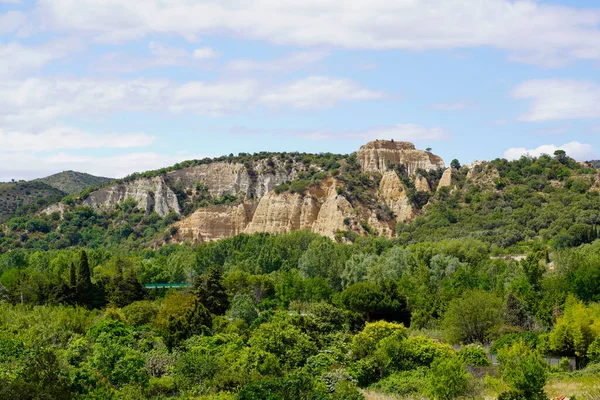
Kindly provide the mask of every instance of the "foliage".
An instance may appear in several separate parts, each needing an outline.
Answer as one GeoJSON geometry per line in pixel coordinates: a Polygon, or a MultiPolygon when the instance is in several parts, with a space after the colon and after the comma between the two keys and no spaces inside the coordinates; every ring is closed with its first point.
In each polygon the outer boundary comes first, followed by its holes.
{"type": "Polygon", "coordinates": [[[427,382],[426,393],[430,398],[435,399],[448,400],[457,398],[466,394],[468,382],[468,375],[464,364],[460,358],[456,357],[451,357],[447,358],[439,358],[433,362],[429,371],[427,382]]]}
{"type": "Polygon", "coordinates": [[[514,344],[499,351],[498,358],[500,365],[503,379],[516,393],[520,393],[525,398],[531,399],[540,398],[545,398],[543,389],[547,379],[547,365],[537,351],[531,349],[522,342],[514,344]]]}
{"type": "Polygon", "coordinates": [[[448,340],[453,343],[462,343],[466,344],[473,343],[487,343],[494,338],[497,330],[503,319],[502,310],[502,301],[494,295],[480,290],[466,292],[461,297],[450,302],[448,310],[445,315],[443,322],[448,340]]]}

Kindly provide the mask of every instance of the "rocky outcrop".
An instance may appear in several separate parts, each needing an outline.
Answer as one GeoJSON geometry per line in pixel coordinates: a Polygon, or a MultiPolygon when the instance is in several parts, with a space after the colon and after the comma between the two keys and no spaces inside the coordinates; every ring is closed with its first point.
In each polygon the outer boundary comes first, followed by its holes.
{"type": "Polygon", "coordinates": [[[437,190],[438,190],[443,187],[451,187],[452,185],[452,168],[447,168],[442,175],[438,184],[437,190]]]}
{"type": "Polygon", "coordinates": [[[200,209],[175,225],[177,227],[176,240],[183,242],[191,242],[196,243],[216,240],[234,236],[238,234],[243,233],[249,221],[251,220],[254,206],[252,202],[230,206],[212,206],[200,209]]]}
{"type": "Polygon", "coordinates": [[[136,201],[138,208],[145,210],[148,213],[153,211],[162,216],[166,216],[171,210],[180,215],[181,212],[177,197],[173,190],[168,186],[163,175],[158,177],[138,179],[131,182],[115,184],[98,190],[91,193],[87,198],[83,200],[83,204],[96,209],[108,209],[129,199],[136,201]]]}
{"type": "Polygon", "coordinates": [[[41,211],[42,214],[49,215],[58,212],[60,215],[62,217],[67,207],[64,203],[60,203],[52,204],[41,211]]]}
{"type": "Polygon", "coordinates": [[[239,206],[216,206],[200,209],[187,218],[175,225],[177,229],[176,240],[196,242],[216,240],[225,237],[229,237],[242,232],[250,234],[260,232],[267,232],[277,234],[286,233],[300,229],[311,230],[316,233],[333,238],[337,231],[350,229],[345,223],[346,219],[354,220],[354,228],[362,234],[366,234],[356,221],[360,219],[349,202],[342,196],[337,194],[336,183],[333,179],[326,179],[318,185],[312,187],[303,194],[282,193],[278,194],[271,192],[264,196],[257,202],[249,201],[239,206]]]}
{"type": "Polygon", "coordinates": [[[413,143],[405,142],[400,142],[380,140],[376,140],[361,146],[357,155],[363,171],[377,171],[382,173],[386,171],[388,163],[405,165],[408,175],[414,175],[417,169],[423,169],[428,171],[433,169],[444,168],[444,162],[440,157],[429,152],[416,149],[413,143]]]}
{"type": "Polygon", "coordinates": [[[219,197],[227,194],[234,195],[242,194],[248,198],[259,198],[265,195],[278,185],[286,181],[295,179],[297,172],[297,165],[290,169],[286,169],[281,161],[275,159],[269,167],[267,160],[260,160],[249,169],[245,165],[238,163],[215,162],[174,171],[167,174],[166,178],[171,186],[178,185],[187,190],[195,188],[198,183],[206,185],[210,194],[214,197],[219,197]]]}
{"type": "Polygon", "coordinates": [[[423,176],[419,175],[418,174],[415,178],[415,189],[416,191],[425,192],[431,192],[431,189],[429,184],[427,180],[423,176]]]}
{"type": "Polygon", "coordinates": [[[407,196],[406,190],[395,171],[388,171],[383,174],[380,184],[379,190],[381,199],[392,211],[396,217],[396,220],[404,222],[413,218],[414,214],[413,208],[407,196]]]}
{"type": "MultiPolygon", "coordinates": [[[[318,165],[309,165],[311,156],[288,154],[260,157],[221,158],[217,160],[190,163],[192,166],[151,177],[143,177],[116,183],[90,193],[81,203],[96,209],[107,210],[130,199],[136,202],[138,208],[164,216],[171,212],[181,215],[183,210],[194,209],[199,202],[216,204],[225,202],[233,204],[202,207],[174,225],[172,240],[180,242],[197,242],[212,241],[245,233],[267,232],[277,234],[303,229],[333,238],[340,231],[352,231],[360,235],[367,235],[373,232],[389,237],[394,235],[396,223],[409,221],[417,214],[408,197],[407,189],[395,171],[387,169],[388,163],[404,165],[417,191],[433,191],[427,180],[415,171],[436,169],[445,166],[441,158],[429,152],[418,150],[410,142],[374,141],[361,147],[357,155],[362,170],[379,172],[363,179],[381,179],[378,189],[369,188],[368,197],[358,195],[342,186],[350,184],[334,173],[312,185],[302,193],[276,192],[272,189],[281,184],[296,179],[313,167],[318,172],[323,172],[318,165]],[[351,201],[337,192],[348,194],[351,201]]],[[[446,169],[439,186],[451,185],[451,170],[446,169]]],[[[64,204],[47,208],[46,213],[64,210],[64,204]]],[[[344,160],[337,158],[343,166],[344,160]]]]}
{"type": "Polygon", "coordinates": [[[500,174],[496,168],[490,168],[486,163],[479,161],[475,161],[472,166],[469,170],[467,174],[466,179],[472,183],[481,186],[494,186],[496,180],[500,178],[500,174]]]}

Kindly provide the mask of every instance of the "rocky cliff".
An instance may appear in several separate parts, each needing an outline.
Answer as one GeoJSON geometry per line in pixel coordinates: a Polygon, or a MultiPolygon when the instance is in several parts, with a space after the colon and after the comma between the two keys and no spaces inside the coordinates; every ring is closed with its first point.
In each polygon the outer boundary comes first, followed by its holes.
{"type": "Polygon", "coordinates": [[[412,175],[416,173],[417,169],[423,169],[427,171],[439,168],[444,168],[444,162],[440,157],[429,152],[416,149],[413,143],[405,142],[400,142],[380,140],[376,140],[368,143],[360,148],[358,152],[358,157],[362,167],[363,171],[375,171],[384,172],[388,169],[386,164],[403,164],[406,168],[408,174],[412,175]]]}
{"type": "MultiPolygon", "coordinates": [[[[176,233],[171,239],[180,242],[199,242],[216,240],[242,233],[268,232],[273,233],[286,233],[294,230],[305,229],[333,238],[338,232],[349,231],[359,235],[375,233],[393,237],[397,222],[411,220],[417,214],[409,198],[409,191],[395,171],[388,169],[389,164],[403,164],[416,191],[430,192],[437,190],[417,170],[430,171],[445,166],[441,158],[429,152],[418,150],[409,142],[375,141],[362,146],[357,154],[357,160],[351,176],[342,177],[347,168],[345,156],[321,155],[302,155],[287,153],[231,157],[197,162],[186,167],[145,174],[110,185],[90,193],[80,202],[97,210],[107,210],[127,200],[135,200],[138,208],[164,216],[173,212],[184,218],[175,224],[176,233]],[[347,185],[364,184],[365,180],[372,182],[363,189],[352,188],[347,185]]],[[[451,184],[450,172],[442,177],[439,187],[451,184]]]]}

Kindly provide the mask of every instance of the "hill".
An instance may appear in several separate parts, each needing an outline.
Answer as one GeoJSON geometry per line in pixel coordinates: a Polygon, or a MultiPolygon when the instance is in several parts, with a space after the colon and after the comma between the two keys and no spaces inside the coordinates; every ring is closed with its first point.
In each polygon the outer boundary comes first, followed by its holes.
{"type": "Polygon", "coordinates": [[[66,171],[35,180],[41,182],[57,189],[69,195],[75,195],[80,193],[85,189],[92,186],[100,186],[112,181],[113,179],[104,177],[100,177],[84,173],[73,171],[66,171]]]}
{"type": "Polygon", "coordinates": [[[66,193],[42,182],[36,181],[29,182],[23,181],[17,181],[19,182],[0,183],[0,222],[4,222],[11,217],[17,215],[25,215],[33,211],[38,210],[47,205],[60,200],[66,193]]]}
{"type": "Polygon", "coordinates": [[[591,241],[598,235],[600,207],[597,200],[600,181],[598,170],[564,156],[528,158],[512,161],[500,159],[464,167],[455,159],[447,169],[442,159],[430,152],[419,150],[410,143],[374,140],[350,155],[285,153],[267,153],[231,155],[213,159],[193,160],[160,170],[136,174],[96,189],[88,188],[78,197],[70,197],[45,209],[42,214],[9,221],[3,243],[6,248],[13,246],[61,248],[71,246],[127,245],[132,248],[158,247],[166,243],[199,243],[231,237],[241,233],[251,234],[261,232],[279,234],[300,230],[308,230],[341,242],[354,242],[358,237],[381,236],[406,244],[427,240],[461,239],[472,238],[490,243],[500,251],[519,251],[540,241],[558,247],[568,247],[591,241]],[[41,225],[43,230],[29,229],[41,225]]]}

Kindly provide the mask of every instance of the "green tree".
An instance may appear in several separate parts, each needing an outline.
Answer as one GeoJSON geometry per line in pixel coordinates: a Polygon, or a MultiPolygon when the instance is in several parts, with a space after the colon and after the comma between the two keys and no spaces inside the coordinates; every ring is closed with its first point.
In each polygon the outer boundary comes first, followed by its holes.
{"type": "Polygon", "coordinates": [[[233,298],[231,304],[231,308],[228,313],[228,316],[235,321],[236,320],[243,320],[249,327],[254,320],[258,317],[258,313],[254,301],[250,295],[243,293],[237,293],[233,298]]]}
{"type": "Polygon", "coordinates": [[[385,298],[385,295],[381,289],[380,286],[372,282],[360,282],[350,286],[340,294],[340,301],[346,308],[357,312],[366,313],[367,322],[370,322],[372,312],[379,309],[385,298]]]}
{"type": "Polygon", "coordinates": [[[509,347],[505,347],[498,352],[498,360],[500,364],[501,372],[503,380],[518,394],[522,395],[524,399],[547,399],[543,390],[547,380],[547,365],[537,351],[530,349],[522,340],[509,347]]]}
{"type": "Polygon", "coordinates": [[[451,168],[456,169],[458,169],[457,170],[461,168],[461,165],[458,159],[453,159],[450,164],[451,168]]]}
{"type": "Polygon", "coordinates": [[[427,384],[425,391],[427,396],[433,399],[448,400],[455,399],[463,396],[467,393],[469,375],[466,370],[465,365],[458,357],[437,358],[432,364],[428,373],[427,384]]]}
{"type": "Polygon", "coordinates": [[[285,321],[276,321],[261,324],[252,334],[248,342],[250,346],[269,352],[277,356],[282,365],[288,369],[293,369],[302,366],[306,361],[308,357],[317,353],[317,345],[311,340],[310,336],[303,332],[295,326],[285,321]]]}
{"type": "Polygon", "coordinates": [[[216,315],[224,315],[229,306],[228,296],[227,295],[225,286],[223,284],[223,280],[221,268],[217,267],[212,267],[208,269],[207,273],[198,277],[194,283],[193,292],[201,303],[212,313],[216,315]]]}
{"type": "Polygon", "coordinates": [[[478,289],[466,292],[460,297],[450,302],[442,323],[447,339],[452,343],[462,343],[466,344],[473,343],[488,343],[495,335],[499,326],[503,323],[502,300],[493,294],[478,289]]]}

